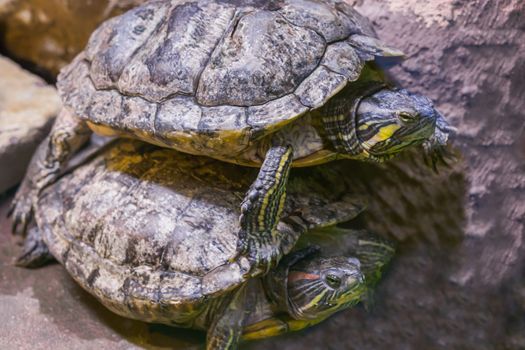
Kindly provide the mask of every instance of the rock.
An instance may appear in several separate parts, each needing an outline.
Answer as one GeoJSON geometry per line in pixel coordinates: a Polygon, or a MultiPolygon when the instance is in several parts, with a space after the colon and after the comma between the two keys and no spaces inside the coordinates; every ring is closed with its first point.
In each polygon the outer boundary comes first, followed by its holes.
{"type": "Polygon", "coordinates": [[[47,134],[54,118],[57,114],[61,104],[55,88],[47,84],[40,78],[25,71],[8,59],[0,56],[0,168],[0,193],[13,186],[21,180],[32,155],[36,147],[47,134]]]}
{"type": "Polygon", "coordinates": [[[75,55],[83,49],[92,31],[103,21],[145,1],[143,0],[103,0],[81,1],[43,0],[0,0],[0,25],[3,29],[0,33],[0,42],[5,48],[9,55],[25,61],[42,73],[46,74],[46,78],[53,79],[57,74],[59,69],[71,61],[75,55]]]}
{"type": "Polygon", "coordinates": [[[431,97],[442,112],[459,130],[456,140],[464,161],[467,186],[464,195],[464,207],[466,218],[464,233],[465,244],[461,246],[459,254],[478,259],[475,265],[468,261],[455,267],[452,274],[466,283],[478,283],[496,286],[506,278],[520,258],[520,253],[525,248],[524,237],[525,224],[522,219],[525,214],[525,140],[524,135],[525,85],[523,81],[525,76],[525,2],[518,0],[437,1],[428,4],[415,0],[392,0],[382,1],[370,0],[360,2],[359,10],[374,21],[382,39],[406,51],[409,58],[392,72],[402,85],[431,97]]]}
{"type": "Polygon", "coordinates": [[[10,13],[13,9],[14,1],[16,0],[0,0],[0,20],[5,16],[10,13]]]}

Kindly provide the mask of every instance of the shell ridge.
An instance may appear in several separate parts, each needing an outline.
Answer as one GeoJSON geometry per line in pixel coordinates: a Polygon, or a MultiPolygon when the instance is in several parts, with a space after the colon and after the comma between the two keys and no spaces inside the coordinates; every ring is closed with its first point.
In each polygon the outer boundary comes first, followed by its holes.
{"type": "MultiPolygon", "coordinates": [[[[195,86],[194,95],[196,95],[198,90],[201,83],[201,78],[203,73],[206,69],[212,60],[217,54],[217,50],[221,43],[223,43],[225,38],[228,34],[232,35],[237,26],[239,22],[246,13],[241,10],[236,9],[234,13],[230,19],[230,22],[224,32],[214,46],[207,60],[198,74],[196,78],[197,83],[195,86]]],[[[222,105],[226,105],[237,106],[231,104],[220,104],[222,105]]],[[[242,105],[237,107],[243,107],[242,105]]],[[[200,103],[195,103],[198,105],[200,103]]]]}
{"type": "Polygon", "coordinates": [[[159,137],[162,138],[162,135],[159,134],[158,129],[159,124],[158,126],[159,121],[158,118],[161,107],[158,103],[155,103],[155,113],[153,117],[153,134],[155,137],[159,137]]]}
{"type": "Polygon", "coordinates": [[[254,11],[242,12],[242,16],[237,16],[238,30],[234,32],[232,26],[220,47],[216,49],[213,56],[203,72],[196,96],[198,103],[209,106],[228,105],[242,107],[261,105],[292,93],[301,80],[308,76],[319,63],[326,48],[326,40],[315,31],[306,27],[297,26],[291,23],[278,12],[259,9],[254,11]],[[275,54],[269,54],[270,50],[274,50],[275,54]]]}
{"type": "MultiPolygon", "coordinates": [[[[292,26],[298,27],[301,28],[315,32],[324,42],[324,50],[319,61],[320,62],[324,56],[326,52],[326,48],[329,43],[328,42],[324,35],[317,30],[317,29],[304,25],[300,25],[295,23],[291,21],[280,12],[276,12],[281,18],[282,19],[292,26]]],[[[314,69],[312,71],[316,69],[314,67],[314,69]]]]}
{"type": "MultiPolygon", "coordinates": [[[[294,92],[294,94],[299,100],[303,105],[308,107],[311,109],[316,109],[322,106],[329,99],[335,95],[345,87],[348,83],[347,77],[339,73],[333,72],[325,67],[324,65],[319,65],[313,73],[306,79],[304,79],[294,92]],[[314,75],[319,69],[324,69],[327,71],[342,77],[341,81],[337,83],[336,87],[331,87],[321,101],[311,101],[311,103],[305,102],[306,99],[310,98],[310,96],[305,96],[298,91],[306,88],[302,86],[311,82],[309,81],[314,79],[314,75]]],[[[309,91],[308,86],[305,90],[309,91]]],[[[332,78],[329,82],[332,82],[332,78]]],[[[312,82],[315,83],[315,81],[312,82]]]]}
{"type": "MultiPolygon", "coordinates": [[[[148,36],[144,41],[144,43],[145,43],[151,39],[155,34],[157,34],[160,29],[163,25],[163,21],[159,21],[155,27],[155,28],[148,36]]],[[[126,62],[123,66],[125,67],[126,66],[135,58],[136,54],[140,51],[144,44],[139,46],[131,53],[131,54],[126,62]]],[[[115,77],[115,81],[110,85],[114,88],[117,89],[118,82],[124,70],[124,67],[119,73],[118,77],[115,77]]]]}
{"type": "MultiPolygon", "coordinates": [[[[149,34],[142,42],[142,43],[135,48],[129,55],[125,63],[122,63],[122,66],[118,73],[118,76],[113,76],[112,72],[107,71],[107,78],[109,78],[109,87],[113,88],[118,89],[118,83],[123,72],[126,66],[133,60],[136,55],[142,48],[152,37],[152,36],[157,34],[159,29],[163,26],[164,21],[160,20],[155,26],[155,27],[149,34]]],[[[114,27],[106,43],[107,44],[112,40],[116,34],[115,29],[114,27]]],[[[116,22],[120,23],[121,20],[124,19],[127,13],[125,13],[115,18],[119,18],[116,22]]],[[[160,4],[165,3],[168,1],[153,1],[149,4],[160,4]]],[[[97,83],[93,85],[97,88],[97,83]]],[[[91,65],[90,67],[90,76],[91,74],[91,65]]],[[[138,9],[139,7],[135,8],[138,9]]]]}

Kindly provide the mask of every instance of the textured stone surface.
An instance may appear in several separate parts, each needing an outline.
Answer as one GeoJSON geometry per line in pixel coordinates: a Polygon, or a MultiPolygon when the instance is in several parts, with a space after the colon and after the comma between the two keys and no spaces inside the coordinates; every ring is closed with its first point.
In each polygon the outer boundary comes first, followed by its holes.
{"type": "Polygon", "coordinates": [[[10,54],[29,63],[37,69],[46,72],[46,77],[53,78],[58,72],[60,68],[72,60],[75,55],[84,47],[90,34],[103,20],[120,13],[125,10],[144,2],[144,0],[103,0],[81,1],[43,0],[2,0],[0,4],[0,46],[4,46],[6,51],[10,54]]]}
{"type": "Polygon", "coordinates": [[[6,58],[0,56],[0,170],[0,193],[20,182],[32,154],[38,144],[46,135],[60,107],[60,102],[56,91],[53,87],[46,84],[42,79],[23,70],[18,65],[6,58]]]}

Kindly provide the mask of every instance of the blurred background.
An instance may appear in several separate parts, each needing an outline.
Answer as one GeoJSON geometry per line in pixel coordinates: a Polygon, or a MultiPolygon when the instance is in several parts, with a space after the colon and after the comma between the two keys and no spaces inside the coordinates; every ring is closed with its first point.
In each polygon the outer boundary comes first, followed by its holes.
{"type": "MultiPolygon", "coordinates": [[[[407,53],[407,59],[388,73],[403,86],[430,97],[458,132],[452,143],[459,161],[435,174],[425,166],[419,154],[411,153],[382,165],[346,161],[339,165],[347,168],[369,195],[369,209],[351,227],[366,228],[398,242],[398,253],[376,291],[373,303],[366,309],[362,306],[343,312],[311,329],[263,341],[243,344],[245,349],[385,349],[525,349],[525,113],[525,3],[521,0],[439,0],[428,2],[413,0],[348,0],[359,12],[371,20],[380,38],[407,53]]],[[[91,32],[105,19],[143,2],[139,0],[94,0],[86,1],[50,0],[0,0],[0,193],[0,305],[0,349],[136,349],[186,349],[202,347],[204,337],[201,333],[132,321],[114,315],[76,285],[58,264],[35,270],[16,268],[12,262],[21,249],[21,238],[10,236],[10,221],[5,216],[16,185],[34,148],[46,133],[60,105],[53,83],[59,70],[83,48],[91,32]]]]}

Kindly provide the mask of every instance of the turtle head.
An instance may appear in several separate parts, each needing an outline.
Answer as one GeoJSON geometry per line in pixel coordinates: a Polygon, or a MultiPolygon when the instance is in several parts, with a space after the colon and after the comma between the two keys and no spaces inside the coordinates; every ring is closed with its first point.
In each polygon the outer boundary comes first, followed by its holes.
{"type": "Polygon", "coordinates": [[[403,89],[392,89],[384,88],[361,99],[356,110],[356,132],[358,141],[361,146],[372,159],[379,160],[388,159],[409,146],[424,144],[426,148],[431,149],[445,145],[448,138],[448,124],[443,117],[434,107],[431,101],[425,96],[409,92],[403,89]]]}
{"type": "Polygon", "coordinates": [[[317,257],[304,259],[290,266],[286,280],[288,312],[294,319],[309,320],[322,320],[336,312],[353,305],[360,301],[367,290],[364,276],[360,269],[360,263],[356,258],[340,257],[327,258],[317,257]]]}

